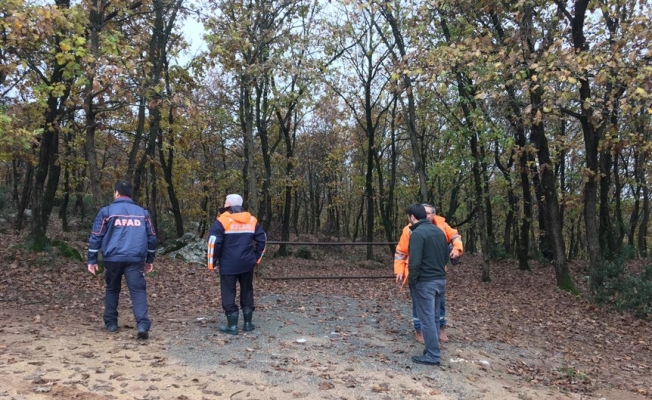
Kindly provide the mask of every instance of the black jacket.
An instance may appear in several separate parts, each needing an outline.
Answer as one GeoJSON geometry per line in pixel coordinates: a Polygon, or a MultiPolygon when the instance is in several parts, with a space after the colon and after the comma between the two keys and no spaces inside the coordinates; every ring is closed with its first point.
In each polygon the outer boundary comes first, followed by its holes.
{"type": "Polygon", "coordinates": [[[425,219],[419,221],[410,227],[412,231],[409,242],[409,263],[408,267],[409,271],[408,278],[410,285],[419,282],[442,279],[446,278],[445,267],[449,259],[449,253],[447,240],[445,234],[440,228],[433,224],[429,220],[425,219]]]}

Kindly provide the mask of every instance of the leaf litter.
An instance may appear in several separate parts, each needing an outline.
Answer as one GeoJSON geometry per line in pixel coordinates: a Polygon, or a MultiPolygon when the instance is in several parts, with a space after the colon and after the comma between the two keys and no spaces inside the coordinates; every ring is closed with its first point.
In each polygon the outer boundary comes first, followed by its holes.
{"type": "MultiPolygon", "coordinates": [[[[462,399],[491,398],[511,399],[538,398],[567,399],[643,399],[652,397],[650,323],[556,289],[553,268],[536,262],[530,272],[519,271],[511,260],[492,263],[492,283],[480,282],[480,259],[469,254],[449,273],[447,298],[450,342],[443,344],[441,369],[413,364],[410,356],[419,354],[423,347],[414,341],[411,326],[411,305],[407,290],[400,291],[391,278],[353,279],[360,276],[391,277],[391,255],[377,251],[381,267],[361,261],[364,251],[356,247],[345,253],[339,250],[314,260],[266,257],[255,279],[257,306],[254,316],[255,331],[233,336],[219,334],[216,327],[224,322],[220,301],[218,276],[197,265],[160,257],[155,262],[155,273],[148,277],[149,308],[153,324],[150,341],[137,343],[126,284],[121,295],[119,332],[113,335],[102,331],[103,280],[88,274],[84,264],[21,250],[18,235],[1,235],[4,245],[0,255],[0,337],[0,396],[37,398],[116,399],[125,398],[187,398],[218,397],[271,399],[298,398],[400,399],[405,398],[462,399]],[[264,278],[314,276],[345,277],[340,279],[270,280],[264,278]],[[46,385],[15,378],[37,374],[46,385]]],[[[578,262],[570,266],[578,283],[586,272],[586,265],[578,262]]],[[[80,238],[76,247],[85,249],[85,242],[80,238]]]]}

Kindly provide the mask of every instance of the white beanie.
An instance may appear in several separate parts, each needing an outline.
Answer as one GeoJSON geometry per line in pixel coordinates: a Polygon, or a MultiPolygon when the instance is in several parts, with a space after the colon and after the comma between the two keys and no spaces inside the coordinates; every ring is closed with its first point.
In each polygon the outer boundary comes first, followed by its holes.
{"type": "Polygon", "coordinates": [[[243,200],[241,196],[237,194],[230,194],[226,196],[225,203],[229,203],[230,206],[242,206],[243,202],[243,200]]]}

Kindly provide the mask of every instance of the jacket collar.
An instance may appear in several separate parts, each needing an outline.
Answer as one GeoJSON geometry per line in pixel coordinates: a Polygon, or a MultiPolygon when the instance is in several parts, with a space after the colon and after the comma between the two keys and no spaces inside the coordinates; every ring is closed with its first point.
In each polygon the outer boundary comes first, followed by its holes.
{"type": "Polygon", "coordinates": [[[425,223],[429,223],[431,222],[427,219],[422,219],[411,225],[410,226],[410,230],[414,231],[418,226],[423,224],[425,223]]]}
{"type": "Polygon", "coordinates": [[[128,197],[124,196],[123,196],[116,198],[113,203],[122,202],[134,203],[132,199],[128,197]]]}

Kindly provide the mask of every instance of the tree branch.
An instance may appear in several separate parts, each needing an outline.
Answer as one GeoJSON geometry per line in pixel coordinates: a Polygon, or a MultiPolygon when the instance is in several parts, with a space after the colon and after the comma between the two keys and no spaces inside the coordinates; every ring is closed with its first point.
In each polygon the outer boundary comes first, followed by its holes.
{"type": "Polygon", "coordinates": [[[580,114],[576,112],[571,110],[564,107],[561,107],[560,110],[564,113],[570,116],[577,118],[579,120],[581,120],[585,117],[580,114]]]}
{"type": "Polygon", "coordinates": [[[574,17],[566,10],[565,6],[561,0],[554,0],[554,2],[558,7],[561,12],[566,16],[570,23],[572,23],[574,19],[574,17]]]}

